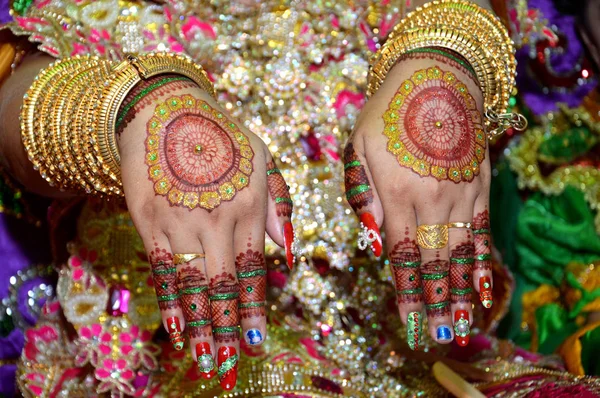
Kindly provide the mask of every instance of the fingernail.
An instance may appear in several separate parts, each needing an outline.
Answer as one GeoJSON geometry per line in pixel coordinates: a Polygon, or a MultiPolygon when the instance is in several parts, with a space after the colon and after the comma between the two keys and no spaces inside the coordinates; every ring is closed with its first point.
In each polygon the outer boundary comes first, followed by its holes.
{"type": "Polygon", "coordinates": [[[294,233],[293,226],[291,222],[286,222],[284,226],[284,243],[286,254],[288,268],[291,270],[293,269],[294,259],[294,255],[292,250],[292,246],[294,239],[294,233]]]}
{"type": "Polygon", "coordinates": [[[206,342],[196,343],[196,351],[198,368],[200,372],[202,377],[206,379],[210,379],[214,377],[216,373],[215,367],[215,363],[213,358],[210,345],[206,342]]]}
{"type": "Polygon", "coordinates": [[[184,340],[182,334],[180,323],[178,317],[172,317],[167,319],[168,330],[171,343],[172,343],[175,350],[182,350],[184,345],[184,340]]]}
{"type": "Polygon", "coordinates": [[[440,341],[448,341],[452,340],[452,336],[450,328],[448,326],[442,325],[437,328],[437,340],[440,341]]]}
{"type": "Polygon", "coordinates": [[[376,257],[380,257],[382,250],[382,241],[379,228],[372,214],[367,212],[360,215],[361,226],[367,229],[365,238],[369,238],[368,241],[370,241],[372,250],[376,257]],[[369,237],[369,231],[373,232],[375,236],[369,237]]]}
{"type": "Polygon", "coordinates": [[[246,342],[250,345],[257,345],[262,343],[263,341],[263,337],[261,332],[257,329],[248,329],[245,334],[246,342]]]}
{"type": "Polygon", "coordinates": [[[454,317],[454,323],[455,339],[458,345],[463,346],[468,345],[470,337],[469,312],[462,310],[456,310],[454,317]]]}
{"type": "Polygon", "coordinates": [[[479,282],[480,292],[480,300],[485,308],[491,308],[493,303],[492,296],[492,288],[491,281],[490,277],[486,276],[480,278],[479,282]]]}
{"type": "Polygon", "coordinates": [[[419,350],[420,345],[421,341],[422,329],[422,321],[420,312],[412,312],[408,314],[407,327],[407,338],[408,344],[411,349],[416,351],[419,350]]]}
{"type": "Polygon", "coordinates": [[[226,390],[230,390],[235,387],[237,380],[237,370],[238,356],[234,347],[226,346],[222,346],[218,352],[218,358],[219,366],[218,371],[221,387],[226,390]]]}

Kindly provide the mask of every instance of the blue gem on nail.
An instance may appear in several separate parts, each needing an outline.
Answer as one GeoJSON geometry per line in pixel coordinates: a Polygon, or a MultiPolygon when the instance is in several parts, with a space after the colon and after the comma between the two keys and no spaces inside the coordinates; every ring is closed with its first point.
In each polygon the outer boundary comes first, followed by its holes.
{"type": "Polygon", "coordinates": [[[452,339],[451,335],[451,331],[449,327],[445,326],[439,326],[437,330],[437,339],[440,340],[450,340],[452,339]]]}
{"type": "Polygon", "coordinates": [[[250,345],[254,345],[259,344],[263,341],[263,338],[261,332],[257,329],[251,329],[246,332],[246,337],[247,341],[250,345]]]}

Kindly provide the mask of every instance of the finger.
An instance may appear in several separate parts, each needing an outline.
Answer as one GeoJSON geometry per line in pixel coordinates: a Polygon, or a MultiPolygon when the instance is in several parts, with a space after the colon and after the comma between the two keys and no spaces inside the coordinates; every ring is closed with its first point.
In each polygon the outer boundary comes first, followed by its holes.
{"type": "Polygon", "coordinates": [[[430,335],[439,343],[446,344],[452,341],[453,335],[450,308],[449,257],[447,228],[449,213],[448,202],[436,202],[425,198],[416,204],[418,225],[417,232],[417,242],[421,250],[421,277],[426,313],[428,318],[430,335]]]}
{"type": "Polygon", "coordinates": [[[281,246],[285,248],[287,265],[291,271],[295,260],[294,254],[295,238],[291,217],[293,208],[293,202],[290,196],[289,187],[286,183],[279,169],[269,153],[267,159],[266,171],[267,175],[267,183],[270,200],[268,201],[267,220],[267,232],[272,239],[281,246]]]}
{"type": "Polygon", "coordinates": [[[185,325],[183,314],[179,305],[176,267],[173,263],[173,258],[171,248],[167,237],[163,234],[157,234],[152,237],[152,243],[144,241],[151,267],[154,286],[164,326],[169,334],[170,340],[175,350],[179,350],[183,349],[184,341],[182,333],[185,325]]]}
{"type": "Polygon", "coordinates": [[[217,224],[207,227],[201,237],[206,252],[206,265],[209,282],[209,294],[213,331],[213,338],[217,352],[217,359],[218,373],[222,388],[229,391],[235,387],[237,380],[237,368],[239,356],[239,287],[234,263],[233,246],[233,226],[227,226],[219,219],[218,228],[219,233],[215,234],[217,224]]]}
{"type": "Polygon", "coordinates": [[[455,339],[458,345],[465,346],[469,343],[470,327],[473,319],[471,299],[472,295],[472,272],[474,260],[474,250],[473,237],[471,229],[471,223],[473,200],[462,200],[454,206],[450,217],[449,234],[450,268],[451,310],[454,325],[455,339]]]}
{"type": "Polygon", "coordinates": [[[184,233],[172,237],[171,243],[174,253],[174,263],[177,269],[179,296],[179,301],[186,324],[192,355],[198,365],[201,376],[206,379],[214,377],[216,373],[216,367],[214,357],[215,350],[212,335],[211,315],[208,294],[208,282],[202,245],[199,240],[194,234],[184,233]]]}
{"type": "Polygon", "coordinates": [[[475,251],[475,257],[473,275],[473,281],[475,290],[480,294],[480,300],[485,308],[491,308],[493,303],[492,292],[493,283],[492,276],[491,249],[492,245],[488,206],[489,198],[486,194],[482,194],[476,199],[474,208],[473,231],[475,251]]]}
{"type": "Polygon", "coordinates": [[[358,239],[358,247],[363,250],[370,245],[372,251],[377,257],[381,256],[382,248],[382,241],[379,227],[383,222],[384,214],[380,199],[374,184],[372,183],[373,179],[364,154],[364,146],[361,136],[355,135],[346,145],[344,152],[344,162],[345,184],[346,197],[354,212],[359,216],[361,223],[358,239]]]}
{"type": "Polygon", "coordinates": [[[391,206],[385,209],[386,215],[385,228],[387,232],[386,237],[388,244],[388,255],[397,295],[398,308],[402,322],[407,325],[407,343],[412,350],[417,350],[421,347],[423,303],[422,290],[420,275],[421,256],[416,241],[416,217],[412,206],[391,206]]]}
{"type": "Polygon", "coordinates": [[[241,320],[242,333],[247,344],[252,345],[261,345],[266,338],[266,313],[265,309],[267,274],[264,252],[264,217],[258,217],[254,219],[248,219],[248,222],[239,223],[236,227],[234,242],[235,263],[240,289],[239,313],[241,320]]]}

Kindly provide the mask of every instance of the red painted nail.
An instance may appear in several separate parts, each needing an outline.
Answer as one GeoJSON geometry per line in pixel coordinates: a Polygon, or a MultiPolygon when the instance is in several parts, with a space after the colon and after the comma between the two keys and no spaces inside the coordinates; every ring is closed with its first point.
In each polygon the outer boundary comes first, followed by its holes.
{"type": "Polygon", "coordinates": [[[212,354],[210,345],[206,342],[203,342],[196,344],[196,351],[198,368],[200,372],[202,377],[206,379],[212,379],[216,374],[216,369],[214,360],[212,354]]]}
{"type": "Polygon", "coordinates": [[[492,288],[491,281],[490,277],[486,276],[480,278],[479,282],[480,292],[480,299],[482,303],[485,308],[491,308],[493,303],[492,294],[492,288]]]}
{"type": "Polygon", "coordinates": [[[235,387],[237,380],[237,372],[238,356],[234,347],[222,346],[218,352],[218,362],[219,366],[218,371],[221,387],[226,390],[230,390],[235,387]]]}
{"type": "Polygon", "coordinates": [[[284,243],[286,254],[287,264],[289,269],[292,270],[294,265],[294,255],[292,251],[292,246],[294,239],[294,233],[293,226],[291,222],[286,222],[284,226],[284,243]]]}
{"type": "Polygon", "coordinates": [[[179,350],[183,349],[184,344],[184,340],[182,334],[179,318],[177,317],[172,317],[167,319],[167,330],[169,334],[170,340],[173,345],[174,349],[179,351],[179,350]]]}
{"type": "Polygon", "coordinates": [[[373,230],[376,234],[376,240],[372,242],[371,247],[376,257],[380,257],[382,250],[382,241],[380,231],[374,218],[372,214],[367,212],[360,215],[360,220],[364,226],[368,229],[373,230]]]}
{"type": "Polygon", "coordinates": [[[468,345],[470,337],[469,313],[464,310],[457,310],[454,315],[454,323],[455,339],[458,345],[463,346],[468,345]]]}

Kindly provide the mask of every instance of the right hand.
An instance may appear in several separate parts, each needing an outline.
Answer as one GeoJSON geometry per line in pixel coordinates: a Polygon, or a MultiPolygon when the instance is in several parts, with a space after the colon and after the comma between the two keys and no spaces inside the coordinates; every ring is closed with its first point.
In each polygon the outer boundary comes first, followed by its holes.
{"type": "Polygon", "coordinates": [[[236,385],[239,350],[239,324],[248,345],[261,344],[266,338],[266,268],[264,256],[265,230],[275,242],[286,249],[289,266],[294,262],[291,250],[293,231],[290,220],[292,208],[287,185],[277,170],[270,153],[262,141],[229,116],[208,94],[188,82],[172,82],[171,90],[154,90],[138,103],[133,119],[119,136],[123,186],[129,211],[147,251],[163,321],[176,350],[184,348],[183,329],[187,329],[192,357],[197,360],[203,377],[211,379],[218,371],[223,389],[230,390],[236,385]],[[198,254],[184,259],[176,254],[198,254]]]}

